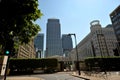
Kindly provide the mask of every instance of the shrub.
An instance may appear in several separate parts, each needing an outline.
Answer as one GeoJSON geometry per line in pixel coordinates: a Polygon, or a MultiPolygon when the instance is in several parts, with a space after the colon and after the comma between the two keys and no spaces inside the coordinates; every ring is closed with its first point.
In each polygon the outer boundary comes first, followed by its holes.
{"type": "Polygon", "coordinates": [[[12,58],[11,60],[10,58],[9,67],[11,72],[16,72],[14,71],[21,72],[33,72],[34,69],[39,68],[43,68],[41,69],[48,68],[56,68],[58,63],[57,59],[52,58],[48,59],[50,58],[42,59],[18,59],[12,58]]]}
{"type": "Polygon", "coordinates": [[[102,57],[99,57],[95,58],[89,58],[85,59],[85,63],[87,67],[88,70],[94,70],[95,67],[100,68],[101,71],[107,70],[108,71],[119,71],[120,69],[120,57],[106,57],[100,58],[102,57]]]}

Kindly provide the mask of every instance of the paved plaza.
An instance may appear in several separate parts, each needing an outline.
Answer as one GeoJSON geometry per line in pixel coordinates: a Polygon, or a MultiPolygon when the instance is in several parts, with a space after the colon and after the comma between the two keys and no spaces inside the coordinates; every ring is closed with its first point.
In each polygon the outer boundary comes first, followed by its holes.
{"type": "Polygon", "coordinates": [[[103,72],[95,74],[97,73],[89,73],[88,71],[87,75],[85,72],[81,71],[81,75],[79,76],[78,73],[79,72],[73,72],[72,75],[77,77],[82,77],[90,80],[120,80],[120,72],[107,72],[106,74],[103,72]]]}
{"type": "MultiPolygon", "coordinates": [[[[76,71],[72,72],[66,72],[66,73],[76,77],[85,78],[87,79],[85,80],[89,79],[87,80],[120,80],[120,72],[107,72],[107,74],[103,73],[105,72],[97,73],[98,74],[94,73],[89,73],[88,71],[87,75],[84,71],[81,71],[81,75],[78,75],[78,72],[74,72],[76,71]]],[[[35,77],[30,77],[32,76],[28,77],[30,76],[23,77],[25,76],[18,77],[10,76],[12,77],[7,77],[7,79],[5,80],[45,80],[41,78],[42,79],[35,77]]]]}

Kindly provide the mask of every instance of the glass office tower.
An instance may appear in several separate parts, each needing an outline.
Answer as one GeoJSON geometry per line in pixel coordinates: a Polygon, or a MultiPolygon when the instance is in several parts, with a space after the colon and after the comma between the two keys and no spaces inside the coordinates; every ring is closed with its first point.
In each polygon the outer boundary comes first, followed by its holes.
{"type": "Polygon", "coordinates": [[[62,46],[61,35],[61,29],[59,19],[48,19],[47,25],[46,38],[46,57],[55,56],[55,55],[62,56],[63,54],[62,46]]]}
{"type": "Polygon", "coordinates": [[[34,43],[37,55],[36,53],[36,57],[39,58],[43,57],[43,52],[44,48],[43,50],[44,46],[44,34],[42,33],[40,33],[35,37],[34,42],[34,43]]]}
{"type": "Polygon", "coordinates": [[[63,34],[62,37],[62,43],[63,53],[65,56],[66,57],[67,57],[69,52],[73,49],[73,44],[71,36],[68,36],[68,34],[63,34]]]}

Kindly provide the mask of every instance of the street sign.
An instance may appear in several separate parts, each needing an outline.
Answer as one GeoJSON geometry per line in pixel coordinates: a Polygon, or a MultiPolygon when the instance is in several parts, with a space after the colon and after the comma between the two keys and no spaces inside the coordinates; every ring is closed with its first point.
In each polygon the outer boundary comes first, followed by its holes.
{"type": "Polygon", "coordinates": [[[8,58],[8,56],[4,56],[4,58],[1,71],[1,76],[4,76],[5,74],[6,67],[8,58]]]}

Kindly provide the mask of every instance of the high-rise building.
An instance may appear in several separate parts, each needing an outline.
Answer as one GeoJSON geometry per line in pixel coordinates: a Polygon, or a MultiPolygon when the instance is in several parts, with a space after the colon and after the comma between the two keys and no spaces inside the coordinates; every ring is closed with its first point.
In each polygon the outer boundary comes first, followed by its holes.
{"type": "Polygon", "coordinates": [[[57,55],[61,56],[63,53],[62,46],[61,33],[61,29],[59,19],[48,19],[47,25],[46,38],[46,57],[48,57],[52,56],[57,55]]]}
{"type": "Polygon", "coordinates": [[[67,57],[69,52],[73,49],[73,45],[71,36],[68,36],[68,34],[63,34],[62,37],[62,42],[63,54],[67,57]]]}
{"type": "Polygon", "coordinates": [[[38,33],[38,34],[34,39],[34,44],[36,51],[36,57],[39,58],[43,57],[43,52],[44,48],[43,50],[44,46],[44,34],[42,33],[38,33]]]}
{"type": "Polygon", "coordinates": [[[120,45],[120,4],[110,15],[111,21],[116,35],[117,39],[118,43],[119,41],[119,47],[120,45]]]}

